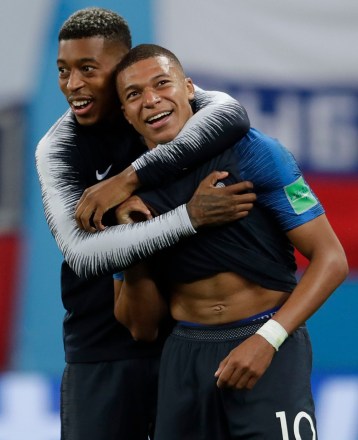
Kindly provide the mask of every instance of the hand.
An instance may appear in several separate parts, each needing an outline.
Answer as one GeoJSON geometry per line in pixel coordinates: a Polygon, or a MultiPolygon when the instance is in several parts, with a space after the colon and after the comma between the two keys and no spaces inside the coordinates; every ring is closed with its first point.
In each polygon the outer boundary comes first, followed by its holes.
{"type": "Polygon", "coordinates": [[[76,222],[79,228],[91,232],[105,229],[102,220],[104,214],[110,209],[124,201],[139,187],[139,181],[133,168],[131,166],[119,174],[95,185],[85,190],[77,205],[75,215],[76,222]]]}
{"type": "Polygon", "coordinates": [[[132,196],[116,208],[115,213],[118,224],[126,224],[149,220],[153,218],[151,212],[141,199],[137,196],[132,196]]]}
{"type": "Polygon", "coordinates": [[[257,382],[262,376],[269,366],[275,353],[275,348],[262,337],[255,334],[247,339],[229,353],[227,357],[220,362],[218,370],[215,373],[215,377],[218,378],[217,385],[220,388],[227,387],[239,389],[252,389],[257,382]]]}
{"type": "Polygon", "coordinates": [[[252,207],[256,197],[254,193],[246,191],[252,190],[253,186],[251,182],[246,181],[224,187],[215,187],[218,180],[226,178],[229,174],[226,172],[221,172],[215,171],[210,174],[202,181],[187,205],[188,213],[194,229],[204,225],[218,225],[231,222],[247,216],[252,207]]]}

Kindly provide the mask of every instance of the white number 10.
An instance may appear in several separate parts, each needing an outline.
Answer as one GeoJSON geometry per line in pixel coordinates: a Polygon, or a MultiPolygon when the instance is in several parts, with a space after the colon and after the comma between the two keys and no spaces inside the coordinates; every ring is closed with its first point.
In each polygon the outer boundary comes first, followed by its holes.
{"type": "MultiPolygon", "coordinates": [[[[300,423],[303,418],[307,419],[310,424],[312,432],[312,440],[316,440],[316,433],[312,419],[308,413],[301,411],[296,416],[294,422],[293,428],[294,432],[295,440],[302,440],[300,433],[300,423]]],[[[284,411],[276,412],[276,417],[280,419],[282,434],[282,440],[289,440],[288,430],[287,423],[286,415],[284,411]]]]}

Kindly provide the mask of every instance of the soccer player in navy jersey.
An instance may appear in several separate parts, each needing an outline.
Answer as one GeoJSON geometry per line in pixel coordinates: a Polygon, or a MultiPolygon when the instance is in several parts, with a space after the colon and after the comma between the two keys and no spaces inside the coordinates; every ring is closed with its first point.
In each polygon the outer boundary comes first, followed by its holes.
{"type": "MultiPolygon", "coordinates": [[[[253,182],[257,200],[249,216],[222,226],[200,229],[197,234],[124,271],[124,282],[116,281],[116,317],[129,328],[135,340],[156,340],[158,326],[168,307],[177,324],[165,343],[161,361],[155,440],[205,439],[210,440],[266,439],[271,440],[294,438],[309,440],[317,438],[313,399],[310,384],[312,352],[305,321],[320,307],[347,276],[348,268],[344,250],[326,218],[323,207],[305,180],[293,156],[279,142],[252,128],[244,138],[206,163],[190,170],[173,182],[154,190],[143,189],[116,210],[117,219],[124,224],[139,218],[143,220],[160,215],[187,201],[205,176],[215,170],[228,172],[228,176],[218,182],[218,194],[228,185],[247,179],[253,182]],[[297,283],[294,247],[310,260],[307,269],[297,283]]],[[[193,115],[191,102],[194,98],[194,87],[175,55],[166,49],[155,45],[140,45],[130,51],[118,66],[117,86],[125,117],[142,136],[148,148],[155,150],[156,145],[172,140],[193,115]]]]}
{"type": "Polygon", "coordinates": [[[131,47],[131,37],[127,22],[116,13],[100,8],[86,8],[75,13],[66,20],[59,33],[58,60],[59,84],[70,108],[47,133],[40,142],[36,151],[36,160],[46,217],[51,231],[64,257],[61,273],[61,288],[63,304],[66,310],[63,331],[66,364],[61,388],[61,440],[112,440],[123,439],[146,440],[155,419],[157,369],[164,335],[154,344],[135,343],[126,328],[119,324],[113,316],[113,290],[112,273],[162,248],[172,245],[182,238],[196,233],[196,227],[206,224],[218,223],[246,215],[254,196],[240,193],[251,185],[245,183],[234,192],[229,189],[221,199],[208,186],[209,198],[201,196],[150,223],[134,228],[130,225],[107,227],[103,232],[91,233],[115,223],[108,209],[124,200],[139,183],[155,185],[182,172],[185,168],[215,154],[230,145],[232,137],[243,136],[250,126],[245,111],[239,103],[225,94],[197,91],[197,122],[183,132],[179,140],[140,158],[146,149],[135,132],[123,118],[115,89],[114,72],[119,62],[131,47]],[[105,189],[110,186],[110,200],[101,195],[99,206],[96,199],[98,181],[105,189]],[[81,231],[78,226],[86,228],[91,232],[81,231]]]}

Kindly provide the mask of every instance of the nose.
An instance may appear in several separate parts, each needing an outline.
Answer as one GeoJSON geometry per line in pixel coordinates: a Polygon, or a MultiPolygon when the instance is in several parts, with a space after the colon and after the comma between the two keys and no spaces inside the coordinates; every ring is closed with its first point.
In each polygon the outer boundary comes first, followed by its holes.
{"type": "Polygon", "coordinates": [[[80,72],[73,70],[70,74],[67,83],[67,89],[72,92],[73,91],[77,90],[83,86],[83,81],[80,72]]]}
{"type": "Polygon", "coordinates": [[[147,89],[143,91],[142,100],[143,98],[143,105],[146,107],[151,107],[160,102],[161,99],[159,95],[152,89],[147,89]]]}

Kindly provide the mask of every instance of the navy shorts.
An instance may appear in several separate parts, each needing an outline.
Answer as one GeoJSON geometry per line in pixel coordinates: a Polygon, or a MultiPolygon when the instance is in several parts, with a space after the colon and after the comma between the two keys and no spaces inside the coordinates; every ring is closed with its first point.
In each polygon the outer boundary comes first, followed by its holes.
{"type": "Polygon", "coordinates": [[[61,391],[61,440],[148,440],[148,435],[152,434],[154,427],[157,393],[159,362],[159,357],[92,363],[71,363],[66,365],[62,380],[61,391]]]}
{"type": "Polygon", "coordinates": [[[218,330],[211,327],[190,327],[177,325],[165,343],[160,369],[158,407],[155,440],[237,440],[241,439],[260,440],[286,440],[290,439],[317,440],[315,415],[310,380],[311,376],[312,354],[309,336],[305,327],[300,328],[290,335],[274,356],[272,363],[252,390],[239,390],[226,388],[218,389],[214,374],[222,360],[240,343],[257,331],[261,324],[254,323],[238,327],[222,327],[218,330]]]}

